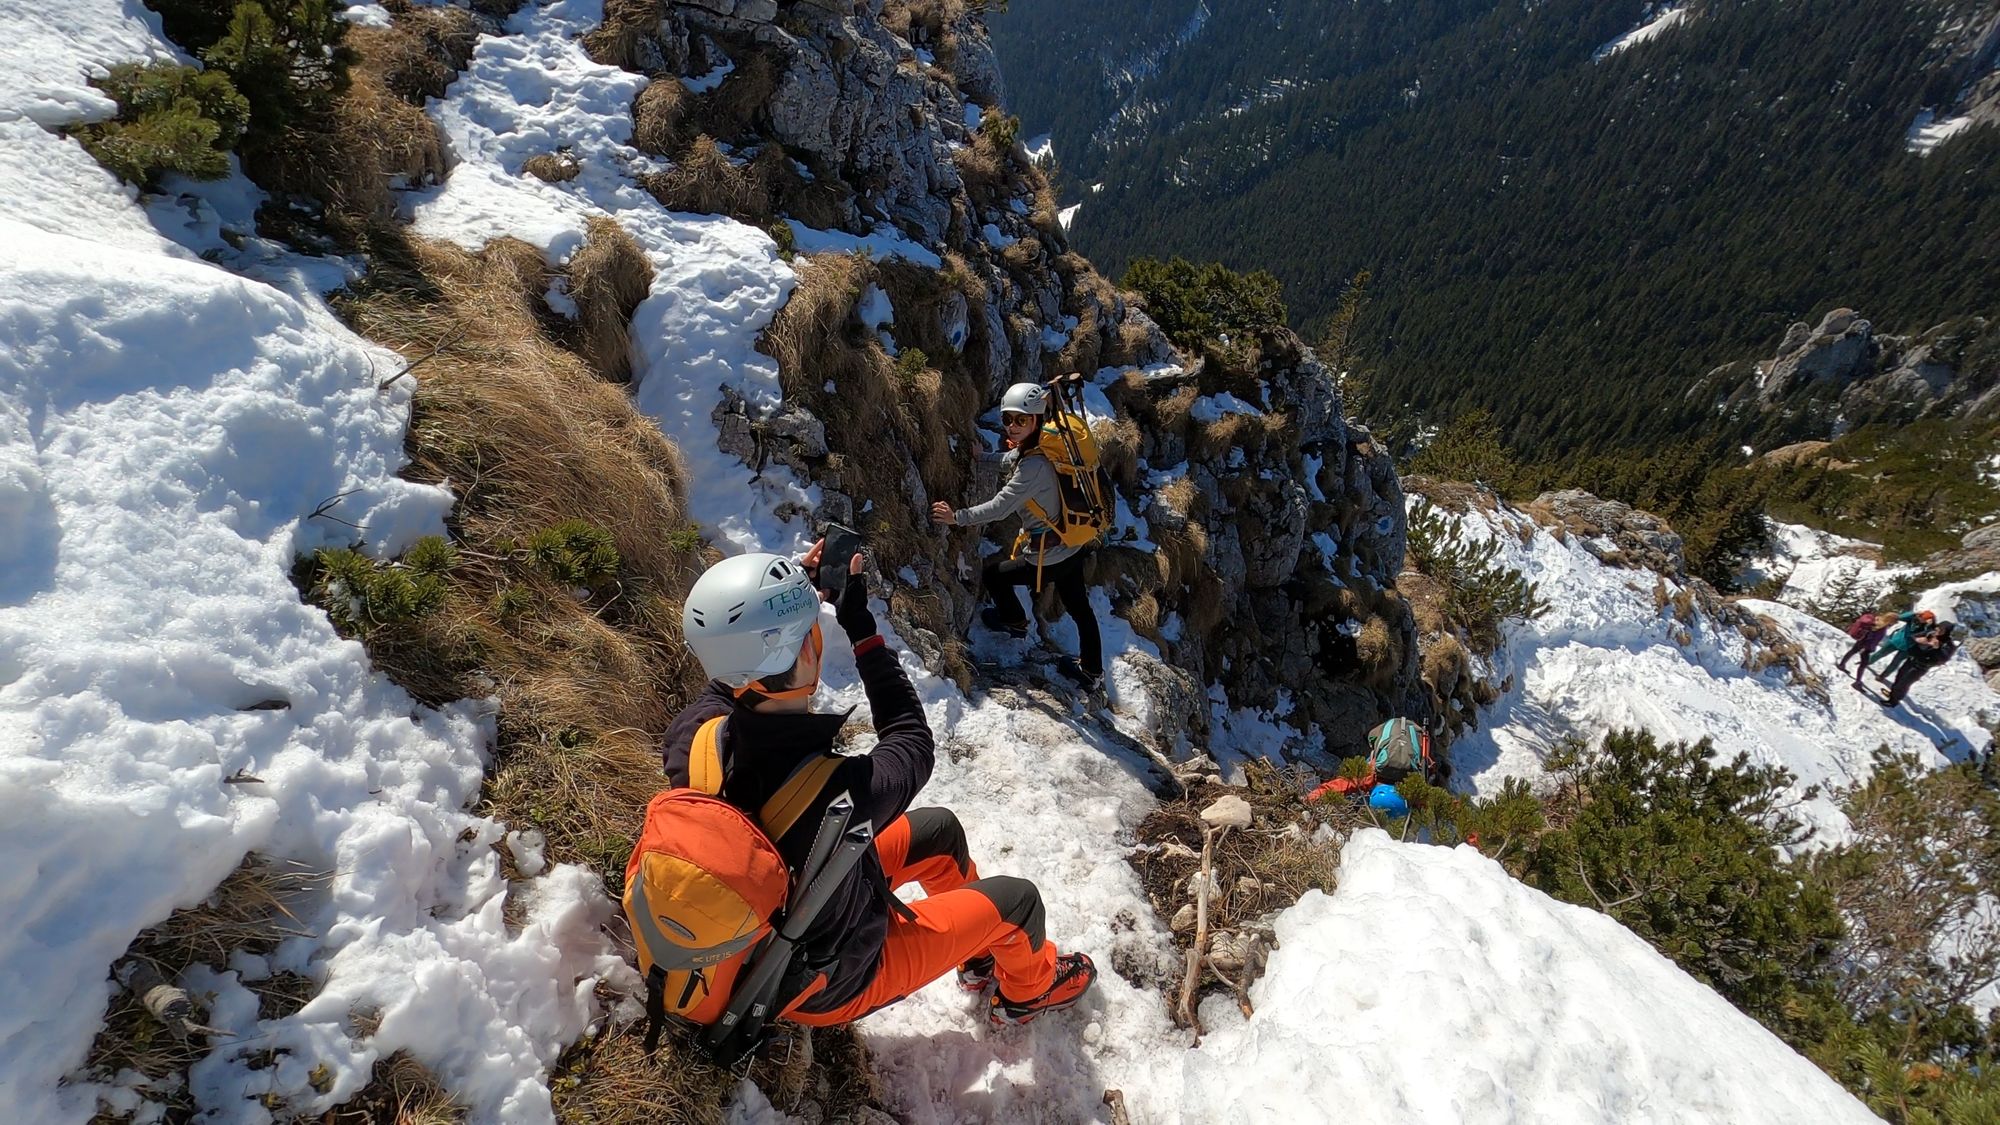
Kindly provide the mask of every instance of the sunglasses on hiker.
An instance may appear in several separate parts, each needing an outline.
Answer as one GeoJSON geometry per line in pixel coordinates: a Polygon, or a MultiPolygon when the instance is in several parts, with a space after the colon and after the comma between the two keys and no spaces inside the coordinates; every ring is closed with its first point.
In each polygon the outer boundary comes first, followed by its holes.
{"type": "Polygon", "coordinates": [[[1001,415],[1002,426],[1008,427],[1031,424],[1034,416],[1025,414],[1008,412],[1001,415]]]}

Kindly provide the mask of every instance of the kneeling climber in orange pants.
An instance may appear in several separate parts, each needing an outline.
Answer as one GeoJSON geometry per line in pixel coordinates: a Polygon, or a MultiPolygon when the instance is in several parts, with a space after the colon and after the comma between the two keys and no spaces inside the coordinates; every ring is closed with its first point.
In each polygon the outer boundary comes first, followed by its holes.
{"type": "Polygon", "coordinates": [[[779,936],[793,944],[789,961],[765,987],[767,1013],[812,1027],[848,1023],[902,998],[953,969],[967,991],[993,991],[987,1007],[993,1024],[1018,1024],[1077,1003],[1094,982],[1095,967],[1084,953],[1059,954],[1044,932],[1045,914],[1038,888],[1023,878],[981,875],[969,857],[963,828],[949,809],[908,807],[933,772],[934,742],[918,696],[869,611],[861,554],[847,560],[849,577],[836,602],[836,620],[850,639],[878,739],[873,752],[852,757],[832,753],[848,714],[814,714],[808,704],[819,679],[822,646],[815,576],[823,544],[798,561],[755,553],[723,560],[700,577],[688,596],[683,615],[684,637],[712,682],[671,724],[662,748],[666,774],[677,788],[657,797],[628,872],[627,904],[650,983],[649,1005],[707,1026],[728,1022],[732,997],[751,1020],[764,1013],[736,996],[757,973],[741,969],[779,936]],[[687,863],[651,845],[663,803],[689,803],[689,790],[718,817],[750,816],[782,865],[779,910],[719,937],[706,932],[717,910],[676,913],[676,901],[704,901],[710,875],[741,884],[724,858],[687,863]],[[851,851],[844,869],[820,856],[842,828],[851,851]],[[906,906],[891,890],[920,882],[928,897],[906,906]]]}

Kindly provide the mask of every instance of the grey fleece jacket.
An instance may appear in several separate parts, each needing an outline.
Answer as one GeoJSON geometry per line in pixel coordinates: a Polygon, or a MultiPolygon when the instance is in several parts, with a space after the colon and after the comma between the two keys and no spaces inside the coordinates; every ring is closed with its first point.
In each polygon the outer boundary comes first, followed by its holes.
{"type": "MultiPolygon", "coordinates": [[[[1031,534],[1040,531],[1046,526],[1029,511],[1027,504],[1030,500],[1053,517],[1061,511],[1061,496],[1058,472],[1045,456],[1021,457],[1018,450],[1003,454],[1000,460],[1012,466],[1012,474],[1001,489],[989,500],[974,507],[954,510],[954,524],[961,526],[976,526],[995,522],[1018,513],[1031,534]]],[[[1041,561],[1044,566],[1062,562],[1076,554],[1079,549],[1052,540],[1041,561]]],[[[1024,558],[1033,559],[1033,554],[1024,554],[1024,558]]]]}

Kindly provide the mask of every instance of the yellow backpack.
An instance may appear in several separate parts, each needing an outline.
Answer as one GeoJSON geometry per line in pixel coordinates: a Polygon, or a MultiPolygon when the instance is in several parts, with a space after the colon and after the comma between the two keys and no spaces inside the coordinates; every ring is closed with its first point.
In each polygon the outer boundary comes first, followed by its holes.
{"type": "MultiPolygon", "coordinates": [[[[1037,552],[1039,573],[1040,557],[1053,545],[1084,547],[1102,540],[1110,531],[1114,518],[1112,485],[1101,467],[1098,447],[1082,406],[1083,376],[1072,373],[1052,383],[1053,408],[1041,426],[1039,440],[1024,456],[1043,456],[1057,470],[1061,511],[1050,514],[1032,499],[1025,507],[1046,532],[1036,535],[1024,529],[1016,540],[1012,554],[1016,559],[1032,546],[1037,552]]],[[[1038,572],[1036,588],[1041,586],[1038,572]]]]}

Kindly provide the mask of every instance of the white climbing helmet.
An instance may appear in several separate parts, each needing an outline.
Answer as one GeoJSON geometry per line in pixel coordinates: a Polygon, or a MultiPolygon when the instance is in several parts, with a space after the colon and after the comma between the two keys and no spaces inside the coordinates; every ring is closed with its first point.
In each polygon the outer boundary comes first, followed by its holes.
{"type": "Polygon", "coordinates": [[[685,640],[708,675],[736,690],[764,677],[780,673],[792,667],[805,640],[818,618],[820,599],[806,572],[792,560],[776,554],[752,553],[725,559],[703,573],[685,599],[682,621],[685,640]]]}
{"type": "Polygon", "coordinates": [[[1003,413],[1015,413],[1038,416],[1046,413],[1050,392],[1041,384],[1030,382],[1022,382],[1010,385],[1003,395],[1000,407],[1003,413]]]}

